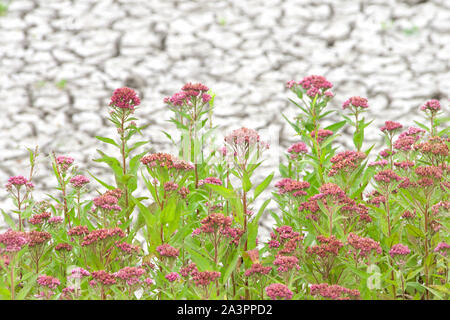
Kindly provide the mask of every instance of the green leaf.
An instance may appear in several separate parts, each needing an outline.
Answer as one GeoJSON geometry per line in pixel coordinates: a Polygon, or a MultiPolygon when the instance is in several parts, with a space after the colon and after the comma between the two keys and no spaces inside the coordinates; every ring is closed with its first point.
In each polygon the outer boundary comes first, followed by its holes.
{"type": "Polygon", "coordinates": [[[243,178],[243,182],[242,180],[243,185],[243,189],[246,193],[247,192],[251,189],[252,185],[252,184],[247,173],[244,173],[243,178]]]}
{"type": "Polygon", "coordinates": [[[193,243],[192,239],[188,238],[189,240],[185,242],[186,246],[185,247],[188,252],[191,256],[192,261],[196,264],[200,271],[210,270],[214,270],[214,269],[209,259],[201,254],[202,253],[198,252],[196,248],[198,247],[197,245],[193,244],[193,243]]]}
{"type": "Polygon", "coordinates": [[[104,182],[96,177],[92,173],[88,171],[89,175],[93,178],[103,186],[108,189],[110,190],[115,189],[115,187],[104,182]]]}
{"type": "Polygon", "coordinates": [[[95,138],[103,142],[113,145],[117,147],[120,147],[113,139],[105,137],[97,136],[95,136],[95,138]]]}
{"type": "Polygon", "coordinates": [[[408,234],[413,236],[416,237],[425,238],[425,237],[424,233],[420,229],[413,225],[409,224],[407,224],[406,227],[408,234]]]}
{"type": "Polygon", "coordinates": [[[273,178],[274,174],[274,172],[267,177],[255,188],[254,193],[254,199],[256,199],[267,187],[271,182],[273,178]]]}
{"type": "Polygon", "coordinates": [[[343,120],[345,121],[341,121],[333,124],[324,128],[324,129],[333,131],[334,134],[339,130],[345,125],[347,121],[343,120]]]}
{"type": "Polygon", "coordinates": [[[23,279],[27,279],[26,285],[19,291],[15,298],[15,299],[20,300],[24,300],[30,291],[35,285],[37,283],[35,283],[38,276],[38,275],[33,274],[33,272],[30,273],[33,275],[29,276],[24,276],[23,279]]]}
{"type": "Polygon", "coordinates": [[[232,254],[231,261],[224,266],[221,271],[222,279],[222,285],[226,284],[228,281],[231,274],[235,268],[240,256],[239,253],[241,251],[237,250],[234,250],[232,254]]]}
{"type": "Polygon", "coordinates": [[[10,227],[14,230],[16,226],[12,218],[2,209],[0,209],[2,213],[4,220],[8,225],[10,227]]]}
{"type": "Polygon", "coordinates": [[[256,246],[256,240],[258,233],[259,221],[265,209],[270,202],[272,198],[268,198],[262,205],[258,212],[252,220],[248,225],[248,250],[253,250],[256,246]]]}
{"type": "Polygon", "coordinates": [[[106,163],[113,171],[114,172],[116,177],[120,180],[122,178],[123,174],[123,170],[121,166],[121,163],[115,158],[107,155],[102,151],[98,149],[97,150],[97,151],[102,157],[98,159],[94,159],[93,161],[106,163]]]}
{"type": "Polygon", "coordinates": [[[239,198],[238,196],[234,190],[231,190],[223,186],[215,185],[208,184],[209,189],[210,188],[221,196],[227,200],[229,200],[239,198]]]}

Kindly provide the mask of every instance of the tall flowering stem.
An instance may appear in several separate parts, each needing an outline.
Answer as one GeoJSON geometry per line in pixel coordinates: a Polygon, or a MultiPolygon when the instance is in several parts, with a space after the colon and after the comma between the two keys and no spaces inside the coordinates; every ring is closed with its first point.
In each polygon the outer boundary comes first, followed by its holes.
{"type": "Polygon", "coordinates": [[[355,127],[355,131],[353,137],[353,141],[356,148],[358,152],[361,151],[362,146],[364,138],[364,130],[373,120],[366,124],[364,118],[360,120],[359,118],[362,113],[369,107],[367,99],[357,96],[355,96],[350,98],[343,103],[342,108],[350,110],[350,113],[355,119],[354,123],[351,119],[343,115],[344,119],[346,119],[349,124],[355,127]]]}
{"type": "Polygon", "coordinates": [[[331,152],[329,145],[336,137],[335,132],[345,125],[346,121],[342,121],[334,125],[322,129],[319,122],[326,116],[335,111],[325,111],[327,105],[334,95],[330,90],[333,86],[324,76],[312,75],[304,78],[300,81],[296,81],[292,80],[287,82],[286,85],[300,100],[298,103],[291,99],[288,99],[299,108],[300,114],[296,117],[295,122],[290,121],[287,117],[283,116],[299,136],[301,136],[304,142],[309,144],[312,152],[311,158],[320,184],[325,182],[324,172],[327,154],[331,152]]]}
{"type": "MultiPolygon", "coordinates": [[[[198,188],[199,174],[199,164],[203,162],[203,139],[208,136],[208,132],[212,130],[212,112],[214,99],[210,92],[208,87],[200,83],[192,83],[188,82],[182,87],[181,91],[174,94],[170,97],[164,98],[164,101],[175,115],[170,121],[174,123],[181,132],[181,143],[180,156],[184,159],[194,163],[194,167],[195,187],[198,188]],[[204,129],[209,117],[209,130],[200,135],[201,131],[204,129]]],[[[166,133],[169,138],[172,139],[170,135],[166,133]]]]}
{"type": "MultiPolygon", "coordinates": [[[[119,137],[119,141],[107,137],[95,136],[98,140],[111,145],[118,149],[121,156],[117,159],[108,155],[97,149],[101,157],[94,161],[104,162],[113,170],[118,188],[122,189],[124,194],[119,204],[122,209],[122,214],[121,221],[127,229],[130,234],[131,215],[135,206],[134,201],[131,201],[133,191],[137,189],[137,172],[139,165],[139,160],[145,152],[131,157],[131,152],[144,145],[149,141],[139,141],[135,142],[130,145],[131,138],[138,133],[142,134],[141,130],[145,128],[145,125],[138,127],[136,123],[138,119],[133,116],[141,102],[136,92],[133,89],[126,87],[116,89],[111,97],[109,105],[109,119],[115,126],[119,137]]],[[[111,185],[109,189],[115,189],[111,185]]]]}
{"type": "Polygon", "coordinates": [[[52,163],[55,175],[59,185],[59,187],[62,193],[63,203],[63,210],[65,222],[71,227],[71,222],[69,213],[68,202],[68,197],[66,189],[72,174],[75,169],[72,165],[74,161],[74,159],[70,157],[66,156],[58,156],[57,158],[54,152],[52,154],[53,158],[52,159],[52,163]],[[72,172],[69,171],[69,168],[72,168],[72,172]]]}
{"type": "MultiPolygon", "coordinates": [[[[194,170],[194,165],[187,161],[179,159],[171,154],[163,153],[153,153],[140,158],[140,162],[145,166],[150,177],[148,179],[142,172],[142,176],[157,208],[151,218],[154,219],[153,223],[147,223],[147,228],[150,229],[149,235],[154,238],[151,242],[151,247],[155,248],[156,245],[165,243],[169,240],[169,236],[179,227],[182,208],[187,204],[185,199],[190,190],[185,186],[186,182],[194,170]],[[157,232],[155,228],[159,228],[157,232]],[[158,236],[155,235],[158,231],[158,236]]],[[[149,211],[140,203],[138,203],[140,211],[149,211]]]]}

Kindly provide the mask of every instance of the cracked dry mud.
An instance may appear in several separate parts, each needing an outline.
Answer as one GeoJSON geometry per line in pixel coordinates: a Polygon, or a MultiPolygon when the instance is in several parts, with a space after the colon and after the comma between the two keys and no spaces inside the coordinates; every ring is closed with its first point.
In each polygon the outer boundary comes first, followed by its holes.
{"type": "MultiPolygon", "coordinates": [[[[419,117],[419,106],[431,98],[447,101],[450,90],[450,0],[317,0],[181,1],[163,0],[13,0],[4,16],[0,16],[0,134],[0,182],[5,183],[9,176],[28,173],[26,148],[39,145],[43,156],[52,151],[74,157],[84,174],[88,168],[94,173],[106,178],[107,168],[92,161],[100,144],[93,136],[115,134],[107,121],[107,101],[115,88],[125,86],[136,89],[142,99],[141,107],[136,114],[140,119],[140,124],[151,124],[144,134],[154,151],[168,151],[168,140],[160,131],[169,127],[167,120],[170,114],[162,99],[176,91],[186,82],[203,82],[217,94],[214,122],[225,132],[243,126],[260,130],[262,136],[270,135],[273,152],[260,171],[258,179],[272,171],[276,171],[283,148],[296,141],[292,130],[280,114],[293,115],[296,109],[287,101],[291,95],[284,85],[287,80],[298,80],[313,73],[323,75],[334,84],[335,97],[330,107],[340,111],[342,103],[349,97],[357,95],[369,98],[370,109],[365,117],[375,120],[367,132],[366,147],[373,143],[381,147],[380,127],[385,120],[398,120],[408,127],[419,117]]],[[[48,159],[42,156],[35,181],[38,200],[55,185],[48,159]]],[[[0,192],[1,208],[11,205],[3,188],[0,192]]],[[[348,130],[344,130],[341,145],[351,147],[348,130]]],[[[271,219],[264,219],[264,224],[269,225],[271,219]]]]}

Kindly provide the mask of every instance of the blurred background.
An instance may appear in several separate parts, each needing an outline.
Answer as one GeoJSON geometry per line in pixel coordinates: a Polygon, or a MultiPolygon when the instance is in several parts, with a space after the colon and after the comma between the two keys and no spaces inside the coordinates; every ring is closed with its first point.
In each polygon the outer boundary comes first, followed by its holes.
{"type": "MultiPolygon", "coordinates": [[[[329,107],[341,112],[343,102],[352,96],[368,97],[370,108],[365,118],[375,120],[367,130],[365,149],[373,143],[380,149],[383,142],[379,130],[386,120],[400,121],[406,128],[421,118],[419,107],[429,99],[439,99],[447,108],[450,88],[450,0],[221,0],[0,0],[0,185],[4,186],[9,176],[29,174],[27,149],[38,145],[41,151],[34,183],[36,187],[35,199],[40,200],[55,187],[56,179],[51,175],[50,152],[73,157],[84,175],[87,169],[109,182],[109,171],[101,164],[92,161],[96,156],[96,149],[105,145],[95,139],[95,135],[110,136],[115,132],[107,120],[107,105],[114,89],[125,86],[135,89],[141,98],[141,107],[136,113],[140,125],[150,124],[144,133],[154,151],[170,152],[169,141],[161,131],[174,129],[167,121],[171,115],[162,99],[178,91],[187,82],[202,82],[216,94],[214,121],[224,132],[244,126],[261,131],[261,135],[282,151],[296,141],[293,131],[280,114],[295,115],[296,109],[287,99],[293,96],[285,86],[287,80],[299,80],[308,75],[323,75],[334,84],[335,97],[329,107]]],[[[270,156],[259,171],[261,177],[277,170],[277,163],[284,155],[279,151],[279,157],[270,156]]],[[[0,190],[0,208],[7,209],[12,205],[3,186],[0,190]]],[[[343,129],[342,148],[351,148],[351,129],[343,129]]]]}

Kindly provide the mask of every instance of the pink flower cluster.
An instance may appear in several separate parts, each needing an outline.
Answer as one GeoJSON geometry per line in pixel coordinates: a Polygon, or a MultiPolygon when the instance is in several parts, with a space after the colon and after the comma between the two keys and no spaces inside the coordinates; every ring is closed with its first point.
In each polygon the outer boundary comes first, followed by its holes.
{"type": "Polygon", "coordinates": [[[303,142],[299,142],[290,146],[287,150],[287,151],[290,155],[291,160],[292,159],[295,159],[299,157],[300,154],[304,154],[308,153],[308,150],[305,143],[303,142]]]}
{"type": "Polygon", "coordinates": [[[43,213],[33,215],[33,216],[28,219],[29,223],[33,225],[39,225],[44,223],[51,217],[51,213],[47,212],[43,212],[43,213]]]}
{"type": "Polygon", "coordinates": [[[204,184],[221,185],[222,185],[222,181],[218,178],[214,177],[208,177],[206,178],[198,181],[198,186],[202,186],[204,184]]]}
{"type": "Polygon", "coordinates": [[[179,249],[177,249],[173,247],[168,244],[162,244],[156,248],[157,252],[163,257],[173,257],[175,258],[179,256],[179,249]]]}
{"type": "Polygon", "coordinates": [[[304,78],[298,83],[304,90],[308,90],[307,93],[308,96],[313,97],[318,93],[320,94],[333,87],[332,83],[328,81],[325,77],[317,75],[312,75],[304,78]]]}
{"type": "Polygon", "coordinates": [[[315,195],[310,198],[311,201],[319,200],[325,198],[329,198],[336,202],[338,202],[346,199],[347,197],[345,193],[337,184],[331,183],[324,183],[319,189],[320,193],[315,195]]]}
{"type": "Polygon", "coordinates": [[[393,147],[396,149],[407,152],[408,151],[412,150],[414,143],[415,143],[421,138],[420,134],[425,132],[425,130],[418,128],[414,127],[410,127],[408,130],[400,134],[397,140],[394,142],[393,147]]]}
{"type": "Polygon", "coordinates": [[[170,154],[164,153],[155,153],[148,155],[144,156],[140,161],[149,168],[153,168],[158,167],[168,169],[168,170],[173,169],[181,171],[186,171],[193,170],[194,166],[190,163],[186,161],[178,159],[174,156],[170,154]]]}
{"type": "Polygon", "coordinates": [[[118,201],[119,200],[115,197],[110,195],[105,194],[100,196],[93,199],[93,202],[96,207],[99,208],[109,211],[113,210],[116,211],[120,211],[121,207],[117,205],[118,201]]]}
{"type": "Polygon", "coordinates": [[[315,284],[311,285],[310,289],[311,295],[316,296],[318,295],[322,297],[327,299],[338,300],[348,300],[352,297],[354,299],[360,297],[360,293],[357,289],[352,290],[338,285],[330,285],[326,283],[319,284],[315,284]]]}
{"type": "Polygon", "coordinates": [[[444,256],[447,256],[448,251],[450,251],[450,245],[445,242],[440,242],[436,247],[434,250],[434,252],[439,253],[444,256]]]}
{"type": "Polygon", "coordinates": [[[277,271],[280,272],[288,272],[294,269],[294,268],[298,270],[301,268],[298,264],[298,258],[294,256],[284,256],[278,255],[280,256],[277,256],[273,263],[276,266],[278,266],[277,271]]]}
{"type": "Polygon", "coordinates": [[[382,254],[382,250],[379,242],[377,242],[370,238],[361,237],[353,233],[349,233],[348,238],[347,236],[348,245],[353,248],[354,257],[356,260],[358,256],[364,258],[369,256],[372,251],[378,254],[382,254]]]}
{"type": "Polygon", "coordinates": [[[70,278],[77,279],[82,279],[83,277],[87,277],[91,275],[90,272],[80,267],[76,267],[72,269],[71,272],[70,278]]]}
{"type": "Polygon", "coordinates": [[[397,130],[402,128],[404,126],[400,124],[400,123],[392,121],[385,121],[385,126],[384,126],[379,129],[383,132],[393,132],[397,130]]]}
{"type": "Polygon", "coordinates": [[[45,231],[31,231],[27,233],[27,238],[28,236],[29,241],[28,243],[29,247],[33,247],[45,244],[46,243],[52,238],[52,235],[49,233],[45,231]]]}
{"type": "Polygon", "coordinates": [[[444,138],[438,137],[433,137],[428,140],[428,141],[421,143],[417,144],[413,146],[414,150],[421,150],[419,151],[425,154],[431,154],[435,156],[441,156],[446,157],[449,153],[449,149],[447,144],[444,138]]]}
{"type": "Polygon", "coordinates": [[[278,188],[278,192],[280,195],[288,193],[295,197],[299,196],[303,196],[307,194],[304,190],[310,187],[310,183],[307,182],[294,180],[290,178],[283,178],[283,179],[276,183],[274,187],[278,188]]]}
{"type": "Polygon", "coordinates": [[[395,166],[403,170],[407,170],[413,167],[414,167],[415,163],[412,161],[403,161],[399,162],[394,162],[394,166],[395,166]]]}
{"type": "Polygon", "coordinates": [[[191,83],[187,83],[182,87],[181,91],[174,94],[170,97],[164,98],[164,103],[175,106],[181,106],[186,103],[186,105],[190,103],[192,98],[198,99],[201,98],[203,104],[205,104],[210,101],[211,97],[210,95],[206,93],[209,89],[208,87],[200,83],[193,84],[191,83]]]}
{"type": "Polygon", "coordinates": [[[172,181],[171,181],[164,183],[164,191],[167,192],[176,191],[178,188],[179,187],[178,184],[172,181]]]}
{"type": "Polygon", "coordinates": [[[260,263],[256,263],[252,264],[251,268],[245,271],[244,275],[247,277],[254,275],[267,275],[272,269],[273,268],[269,266],[267,267],[262,266],[260,263]]]}
{"type": "Polygon", "coordinates": [[[24,185],[27,187],[25,188],[31,189],[35,186],[24,177],[22,176],[13,176],[8,179],[8,183],[4,186],[7,190],[11,190],[14,185],[17,189],[21,189],[19,188],[24,185]]]}
{"type": "Polygon", "coordinates": [[[221,273],[216,271],[208,271],[198,272],[198,271],[192,273],[194,282],[197,286],[202,286],[206,287],[207,286],[212,282],[219,278],[221,275],[221,273]]]}
{"type": "Polygon", "coordinates": [[[410,254],[410,249],[405,245],[400,244],[396,244],[390,249],[389,253],[393,259],[396,256],[402,256],[410,254]]]}
{"type": "Polygon", "coordinates": [[[423,105],[421,106],[420,110],[425,111],[429,110],[430,111],[433,113],[434,111],[434,113],[440,110],[441,110],[441,106],[439,100],[433,99],[428,101],[423,105]]]}
{"type": "Polygon", "coordinates": [[[115,244],[118,249],[125,253],[130,254],[139,254],[141,250],[141,247],[138,245],[133,245],[126,242],[119,243],[121,242],[117,241],[116,242],[115,244]]]}
{"type": "Polygon", "coordinates": [[[56,159],[56,164],[60,166],[60,167],[63,172],[67,171],[68,168],[73,164],[74,160],[73,158],[66,156],[58,156],[56,159]]]}
{"type": "Polygon", "coordinates": [[[46,287],[50,289],[56,289],[60,284],[60,280],[51,276],[45,275],[40,275],[37,279],[37,283],[41,286],[46,287]]]}
{"type": "Polygon", "coordinates": [[[271,284],[265,288],[266,294],[273,300],[288,300],[292,299],[293,294],[291,290],[285,285],[277,283],[272,283],[274,284],[271,284]]]}
{"type": "Polygon", "coordinates": [[[126,282],[127,285],[131,286],[136,284],[140,282],[139,278],[146,273],[145,269],[138,267],[124,267],[113,274],[116,278],[126,282]]]}
{"type": "Polygon", "coordinates": [[[86,177],[82,175],[76,175],[70,179],[70,182],[74,188],[79,189],[86,185],[86,184],[90,182],[89,178],[86,177]]]}
{"type": "Polygon", "coordinates": [[[59,243],[59,244],[55,246],[55,250],[58,251],[65,251],[69,252],[72,251],[73,247],[73,246],[67,243],[59,243]]]}
{"type": "Polygon", "coordinates": [[[60,216],[53,216],[48,219],[48,223],[51,225],[56,225],[61,224],[64,220],[64,218],[60,216]]]}
{"type": "Polygon", "coordinates": [[[219,230],[222,231],[229,229],[232,223],[232,218],[229,216],[225,216],[221,213],[212,213],[206,217],[201,220],[201,232],[208,233],[213,233],[219,230]]]}
{"type": "Polygon", "coordinates": [[[372,162],[371,162],[367,165],[370,167],[376,166],[385,167],[387,164],[388,166],[388,161],[384,159],[376,161],[372,162]]]}
{"type": "Polygon", "coordinates": [[[419,176],[431,178],[436,180],[440,180],[442,177],[442,175],[443,173],[441,168],[434,166],[420,166],[416,168],[415,169],[415,173],[419,176]]]}
{"type": "Polygon", "coordinates": [[[164,277],[170,282],[173,282],[179,279],[180,277],[180,275],[179,274],[175,272],[172,272],[168,274],[164,277]]]}
{"type": "Polygon", "coordinates": [[[76,226],[68,230],[67,234],[71,236],[83,236],[88,234],[89,232],[88,228],[85,226],[76,226]]]}
{"type": "Polygon", "coordinates": [[[94,244],[96,244],[101,241],[110,239],[114,239],[118,237],[122,237],[121,238],[125,237],[125,234],[122,229],[121,229],[117,227],[116,228],[110,229],[97,229],[90,232],[83,238],[83,243],[82,241],[81,246],[86,246],[94,244]]]}
{"type": "Polygon", "coordinates": [[[365,98],[363,98],[358,96],[354,96],[356,97],[352,97],[345,101],[342,106],[343,109],[350,108],[361,108],[365,109],[369,107],[368,102],[369,101],[365,98]]]}
{"type": "Polygon", "coordinates": [[[247,146],[255,146],[260,144],[258,143],[261,143],[259,134],[255,130],[243,127],[242,128],[233,130],[231,133],[224,138],[224,141],[230,145],[235,148],[238,146],[242,145],[247,146]]]}
{"type": "Polygon", "coordinates": [[[133,111],[136,106],[140,105],[141,102],[136,92],[132,89],[125,87],[121,88],[119,88],[115,90],[111,98],[111,100],[109,106],[118,108],[123,109],[128,109],[132,111],[133,111]]]}
{"type": "Polygon", "coordinates": [[[333,131],[326,129],[319,129],[316,134],[316,132],[314,131],[311,132],[311,137],[317,140],[318,143],[322,142],[324,140],[330,136],[333,135],[333,131]]]}
{"type": "Polygon", "coordinates": [[[194,273],[198,272],[197,268],[195,263],[191,263],[185,267],[181,268],[180,270],[180,274],[184,277],[186,278],[187,277],[191,274],[196,274],[194,273]]]}
{"type": "Polygon", "coordinates": [[[288,253],[291,254],[295,252],[301,245],[301,241],[303,240],[303,236],[298,232],[293,231],[292,226],[281,226],[275,229],[275,232],[271,232],[270,235],[271,239],[268,243],[269,248],[279,248],[278,254],[284,254],[288,253]]]}
{"type": "Polygon", "coordinates": [[[405,211],[404,211],[401,217],[404,219],[411,219],[415,218],[416,214],[416,213],[415,209],[413,214],[411,211],[407,210],[405,211]]]}
{"type": "Polygon", "coordinates": [[[92,277],[95,281],[96,284],[97,280],[99,282],[103,285],[112,285],[116,284],[116,280],[114,274],[109,273],[104,270],[98,270],[100,271],[95,271],[91,273],[92,277]]]}
{"type": "Polygon", "coordinates": [[[7,252],[16,252],[21,250],[24,246],[28,244],[30,240],[24,232],[16,231],[14,231],[10,229],[8,229],[5,233],[1,234],[0,235],[0,243],[4,245],[5,247],[3,250],[7,252]]]}
{"type": "Polygon", "coordinates": [[[339,254],[339,250],[345,245],[333,235],[327,238],[327,237],[321,235],[317,235],[317,240],[320,244],[307,248],[306,252],[311,255],[316,255],[322,258],[332,256],[336,256],[339,254]]]}
{"type": "Polygon", "coordinates": [[[403,179],[391,169],[387,169],[379,172],[374,176],[374,179],[375,181],[383,183],[388,184],[394,181],[399,181],[403,179]]]}
{"type": "Polygon", "coordinates": [[[350,151],[343,151],[334,156],[330,160],[333,164],[331,170],[330,168],[329,176],[333,176],[339,173],[348,173],[354,171],[361,163],[366,157],[366,155],[364,152],[350,151]]]}

